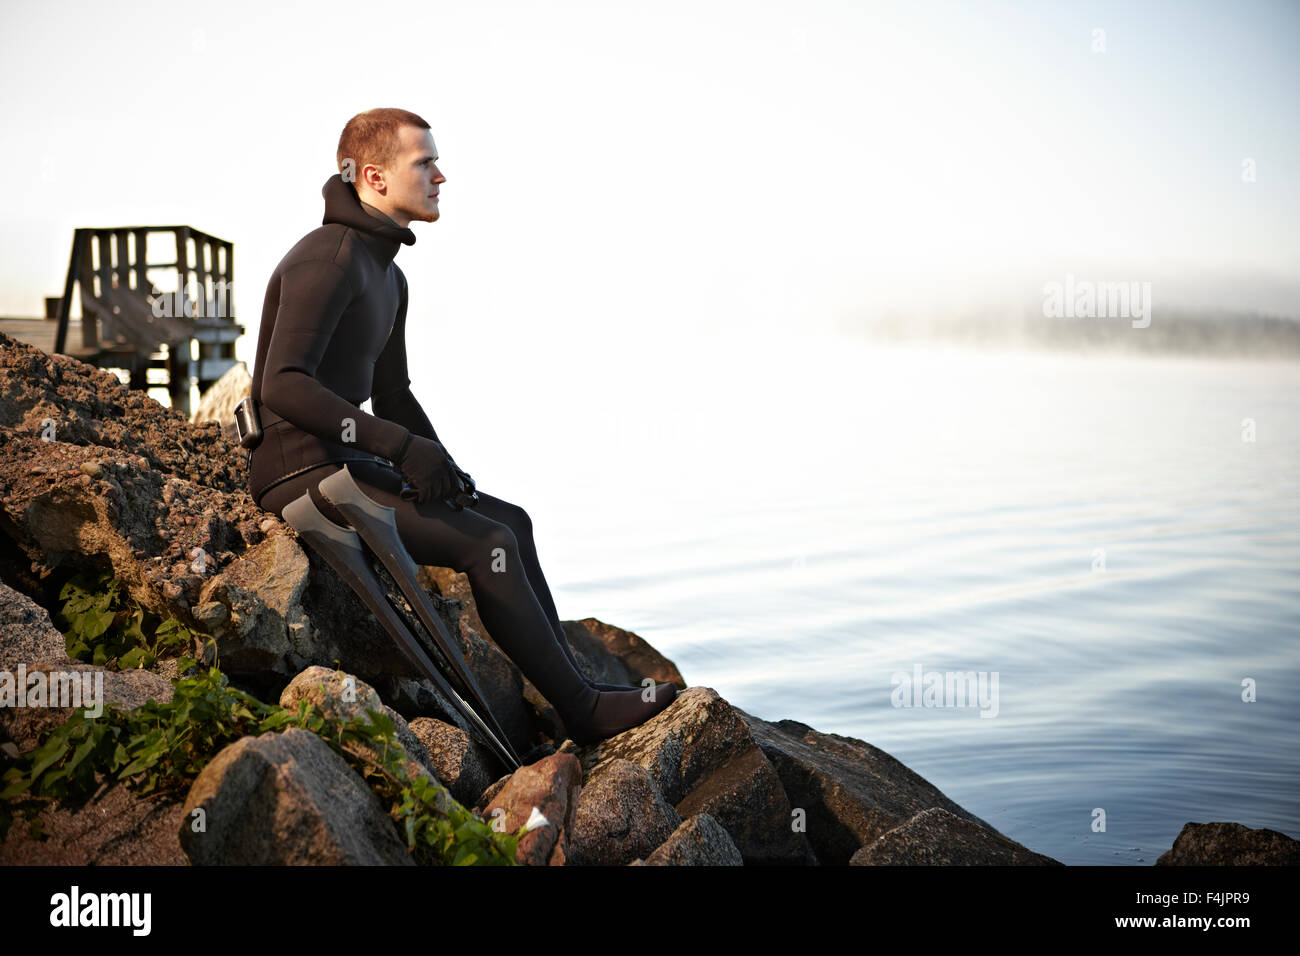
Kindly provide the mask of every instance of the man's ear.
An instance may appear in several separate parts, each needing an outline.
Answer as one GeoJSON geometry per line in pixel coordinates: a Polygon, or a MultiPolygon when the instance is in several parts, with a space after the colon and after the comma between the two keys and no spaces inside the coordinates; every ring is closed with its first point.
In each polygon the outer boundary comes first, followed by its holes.
{"type": "Polygon", "coordinates": [[[371,190],[380,195],[384,194],[386,187],[384,183],[382,171],[378,167],[373,164],[365,164],[361,169],[361,181],[371,190]]]}

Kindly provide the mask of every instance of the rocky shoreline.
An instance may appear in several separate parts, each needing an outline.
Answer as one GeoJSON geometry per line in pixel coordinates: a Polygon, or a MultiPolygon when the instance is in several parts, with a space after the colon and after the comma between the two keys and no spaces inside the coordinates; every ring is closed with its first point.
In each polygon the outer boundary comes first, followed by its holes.
{"type": "MultiPolygon", "coordinates": [[[[567,739],[553,710],[494,643],[479,619],[465,575],[443,568],[421,568],[424,583],[526,765],[510,775],[460,726],[434,686],[417,675],[349,588],[276,517],[256,507],[247,493],[244,456],[216,421],[192,422],[103,372],[65,356],[52,356],[0,334],[0,672],[101,671],[105,696],[125,708],[172,699],[177,660],[163,656],[149,669],[118,670],[72,661],[51,617],[62,584],[78,571],[110,571],[137,605],[212,638],[190,649],[259,700],[348,717],[374,709],[390,717],[413,772],[445,787],[455,801],[511,831],[542,819],[520,839],[515,861],[532,865],[1061,865],[999,833],[886,753],[860,740],[822,732],[792,720],[767,721],[734,707],[710,688],[690,686],[674,665],[636,635],[593,619],[563,622],[583,669],[596,680],[635,684],[646,678],[678,684],[678,700],[644,725],[585,748],[567,739]]],[[[81,807],[51,803],[39,812],[43,840],[16,824],[0,846],[0,864],[413,864],[396,826],[356,771],[314,733],[296,727],[242,738],[213,753],[184,798],[150,799],[113,785],[81,807]],[[189,824],[198,814],[215,823],[200,833],[189,824]]],[[[1213,823],[1188,825],[1159,864],[1295,863],[1297,842],[1274,832],[1213,823]]],[[[0,770],[35,748],[72,709],[0,707],[0,770]]]]}

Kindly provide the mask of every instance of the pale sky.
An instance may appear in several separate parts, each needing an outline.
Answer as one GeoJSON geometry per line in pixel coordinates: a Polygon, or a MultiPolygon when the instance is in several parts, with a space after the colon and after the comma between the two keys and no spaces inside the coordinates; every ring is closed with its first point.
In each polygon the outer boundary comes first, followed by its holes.
{"type": "Polygon", "coordinates": [[[438,223],[414,223],[417,241],[397,258],[411,283],[412,348],[446,334],[547,343],[611,332],[647,340],[692,327],[764,329],[833,324],[841,316],[1031,299],[1068,271],[1081,278],[1153,281],[1157,302],[1300,315],[1300,4],[1292,2],[717,2],[398,2],[385,5],[155,2],[5,2],[0,57],[4,110],[0,148],[17,163],[0,237],[0,315],[36,315],[61,288],[73,227],[182,222],[235,242],[237,315],[248,330],[238,353],[251,364],[267,277],[287,249],[319,223],[340,129],[351,115],[374,106],[404,106],[431,122],[445,176],[438,223]],[[1241,180],[1248,159],[1257,179],[1241,180]]]}

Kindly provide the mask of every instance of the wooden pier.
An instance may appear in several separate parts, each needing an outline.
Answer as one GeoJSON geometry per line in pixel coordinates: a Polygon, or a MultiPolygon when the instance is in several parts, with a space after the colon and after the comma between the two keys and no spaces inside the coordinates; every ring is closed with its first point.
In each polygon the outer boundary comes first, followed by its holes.
{"type": "Polygon", "coordinates": [[[75,229],[63,295],[47,299],[45,319],[0,318],[0,331],[52,354],[66,354],[102,368],[123,369],[129,373],[130,387],[147,390],[149,368],[164,368],[172,407],[189,416],[191,387],[196,381],[201,394],[236,363],[235,344],[245,329],[235,322],[233,295],[233,244],[185,225],[75,229]],[[149,236],[162,234],[174,243],[163,261],[148,261],[149,236]],[[81,320],[71,317],[74,288],[79,292],[81,320]]]}

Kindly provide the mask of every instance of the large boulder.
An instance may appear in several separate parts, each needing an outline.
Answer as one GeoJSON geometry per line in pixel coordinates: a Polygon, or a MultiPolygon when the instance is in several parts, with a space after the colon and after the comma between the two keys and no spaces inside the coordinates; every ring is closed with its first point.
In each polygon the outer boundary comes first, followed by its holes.
{"type": "Polygon", "coordinates": [[[938,807],[975,824],[994,835],[1001,836],[993,827],[954,803],[929,782],[884,751],[855,738],[821,733],[806,725],[789,719],[770,723],[738,709],[750,733],[777,772],[792,806],[805,812],[807,835],[822,864],[847,865],[857,850],[925,810],[938,807]]]}
{"type": "Polygon", "coordinates": [[[1019,844],[970,820],[956,815],[943,808],[935,807],[917,814],[858,850],[849,861],[852,865],[1062,865],[1058,861],[1031,851],[1019,844]]]}
{"type": "Polygon", "coordinates": [[[725,829],[708,814],[699,814],[683,822],[662,845],[653,851],[645,861],[645,865],[658,866],[743,866],[743,858],[725,829]]]}
{"type": "Polygon", "coordinates": [[[665,798],[683,819],[703,812],[710,815],[726,829],[747,864],[805,864],[817,862],[804,835],[796,830],[790,804],[777,774],[755,742],[739,712],[710,688],[696,687],[680,692],[674,702],[647,722],[604,741],[579,749],[588,786],[611,768],[617,759],[643,766],[665,798]]]}
{"type": "Polygon", "coordinates": [[[1156,866],[1201,866],[1300,865],[1300,842],[1278,831],[1264,828],[1253,829],[1234,822],[1213,822],[1201,824],[1190,822],[1185,824],[1171,848],[1156,860],[1156,866]]]}
{"type": "MultiPolygon", "coordinates": [[[[384,702],[370,685],[353,675],[319,666],[312,666],[297,675],[283,691],[279,700],[280,706],[296,711],[303,700],[316,711],[331,719],[343,721],[366,720],[373,711],[393,720],[396,738],[410,759],[409,772],[423,774],[438,783],[430,756],[424,744],[413,732],[404,718],[384,702]]],[[[381,756],[367,748],[357,751],[373,762],[382,765],[381,756]]]]}
{"type": "Polygon", "coordinates": [[[315,734],[296,727],[244,738],[224,748],[200,773],[185,800],[179,834],[181,845],[195,865],[414,865],[392,822],[375,795],[345,761],[315,734]]]}
{"type": "Polygon", "coordinates": [[[648,772],[642,766],[617,758],[584,786],[579,799],[568,859],[569,865],[624,865],[649,855],[668,840],[682,821],[680,816],[664,798],[648,772]]]}

